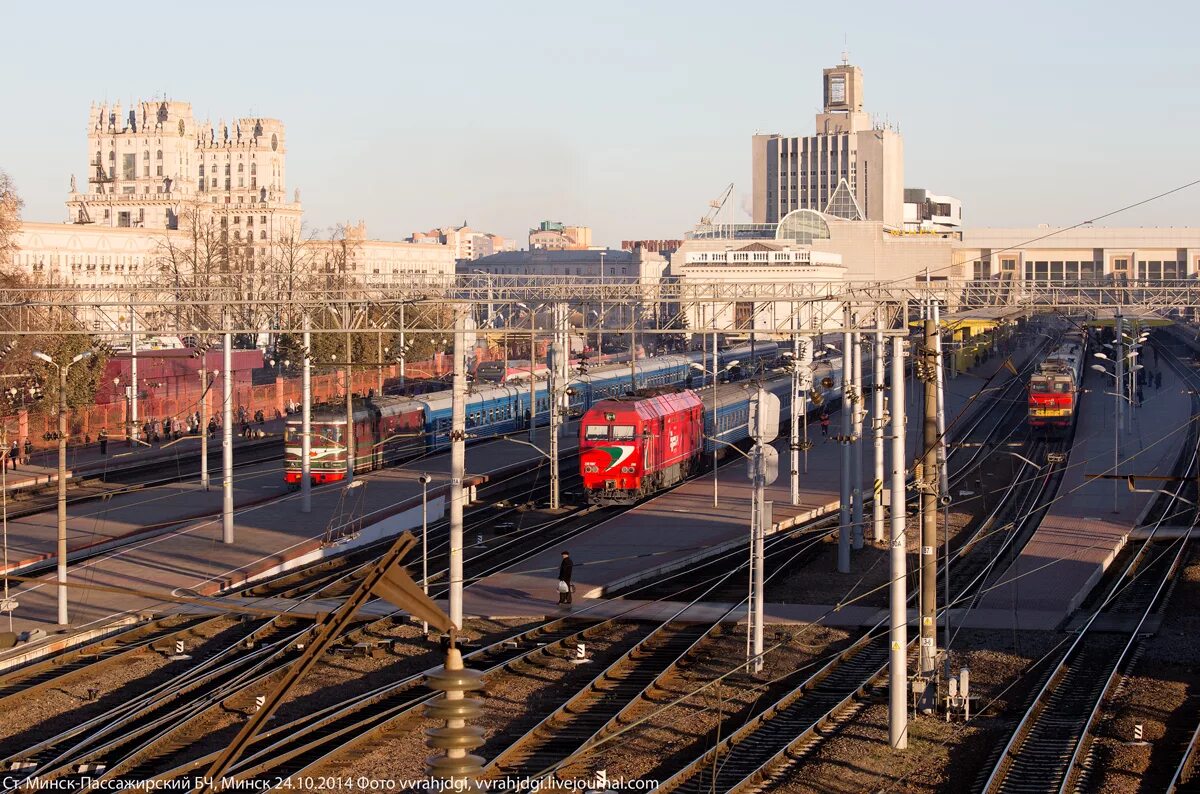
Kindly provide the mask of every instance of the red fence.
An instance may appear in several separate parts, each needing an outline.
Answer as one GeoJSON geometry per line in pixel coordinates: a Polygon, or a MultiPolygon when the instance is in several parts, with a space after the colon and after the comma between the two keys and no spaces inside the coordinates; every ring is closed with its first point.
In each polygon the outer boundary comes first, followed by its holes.
{"type": "MultiPolygon", "coordinates": [[[[233,410],[236,418],[239,407],[245,407],[245,416],[252,417],[260,409],[269,420],[283,415],[289,403],[298,405],[302,397],[301,377],[280,378],[273,383],[255,386],[238,385],[233,390],[233,410]]],[[[120,400],[73,412],[68,418],[69,436],[94,441],[101,428],[107,430],[111,438],[122,438],[125,432],[127,402],[120,400]]],[[[201,390],[198,381],[195,387],[167,397],[148,396],[138,400],[138,424],[170,418],[181,420],[201,409],[201,390]]],[[[45,439],[45,435],[57,430],[57,415],[51,411],[43,414],[28,414],[23,410],[19,415],[4,417],[4,425],[24,439],[30,439],[36,449],[51,446],[56,442],[45,439]]],[[[344,376],[338,373],[311,376],[312,402],[317,403],[344,397],[344,376]]],[[[414,378],[438,377],[449,373],[450,356],[438,355],[432,360],[406,363],[405,377],[414,378]]],[[[352,372],[353,393],[365,394],[372,390],[379,391],[381,367],[365,367],[352,372]]],[[[218,381],[206,394],[210,416],[217,415],[221,405],[221,385],[218,381]]],[[[399,365],[382,367],[383,379],[399,377],[399,365]]]]}

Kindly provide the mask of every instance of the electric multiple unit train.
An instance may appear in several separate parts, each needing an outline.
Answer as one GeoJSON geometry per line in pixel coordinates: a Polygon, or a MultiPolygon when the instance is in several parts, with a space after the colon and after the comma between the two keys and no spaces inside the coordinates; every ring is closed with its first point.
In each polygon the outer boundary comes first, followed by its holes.
{"type": "Polygon", "coordinates": [[[1036,432],[1051,436],[1065,435],[1074,422],[1077,415],[1086,350],[1086,336],[1080,331],[1066,335],[1061,343],[1040,362],[1037,371],[1030,377],[1029,396],[1029,424],[1036,432]]]}

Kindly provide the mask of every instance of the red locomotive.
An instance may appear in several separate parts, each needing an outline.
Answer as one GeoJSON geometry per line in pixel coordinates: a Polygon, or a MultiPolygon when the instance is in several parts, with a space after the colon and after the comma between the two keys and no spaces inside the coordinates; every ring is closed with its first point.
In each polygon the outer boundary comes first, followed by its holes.
{"type": "Polygon", "coordinates": [[[602,400],[586,412],[581,422],[580,437],[580,464],[584,487],[593,503],[605,505],[631,504],[660,489],[681,482],[691,474],[703,448],[704,407],[699,396],[691,391],[602,400]]]}
{"type": "Polygon", "coordinates": [[[1039,364],[1038,371],[1031,377],[1029,396],[1029,424],[1036,431],[1052,436],[1064,435],[1073,424],[1077,411],[1085,357],[1086,340],[1081,332],[1069,336],[1039,364]]]}

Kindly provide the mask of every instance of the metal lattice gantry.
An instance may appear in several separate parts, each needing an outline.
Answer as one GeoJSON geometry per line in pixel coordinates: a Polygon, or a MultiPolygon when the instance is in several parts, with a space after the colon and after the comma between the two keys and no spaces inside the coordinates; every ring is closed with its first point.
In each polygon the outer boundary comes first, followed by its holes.
{"type": "Polygon", "coordinates": [[[0,290],[0,333],[26,335],[53,332],[105,336],[129,333],[129,316],[137,315],[139,333],[202,336],[225,333],[256,334],[266,331],[300,333],[307,327],[330,331],[368,331],[406,327],[410,333],[453,333],[452,313],[437,308],[461,301],[480,308],[480,317],[511,314],[517,306],[532,314],[547,306],[606,307],[602,324],[584,311],[575,328],[620,333],[688,332],[709,333],[736,330],[708,318],[728,316],[734,306],[747,307],[756,333],[789,333],[799,329],[795,318],[802,311],[836,318],[845,304],[864,317],[876,307],[923,303],[931,299],[953,312],[994,307],[1025,315],[1051,311],[1085,316],[1126,306],[1129,312],[1165,315],[1172,312],[1193,313],[1200,309],[1200,280],[1125,282],[952,280],[842,281],[773,281],[701,282],[688,279],[591,281],[584,278],[473,274],[450,277],[416,276],[405,286],[362,284],[247,297],[228,287],[168,287],[154,282],[99,288],[84,286],[32,286],[0,290]]]}

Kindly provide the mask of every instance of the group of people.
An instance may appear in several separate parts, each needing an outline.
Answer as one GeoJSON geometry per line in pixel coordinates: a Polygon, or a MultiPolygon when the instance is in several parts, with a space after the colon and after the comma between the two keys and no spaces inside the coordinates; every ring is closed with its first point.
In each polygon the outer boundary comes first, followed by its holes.
{"type": "Polygon", "coordinates": [[[29,438],[25,438],[22,446],[15,438],[13,441],[4,462],[6,468],[11,467],[15,472],[19,461],[27,461],[32,454],[33,450],[33,445],[29,438]]]}

